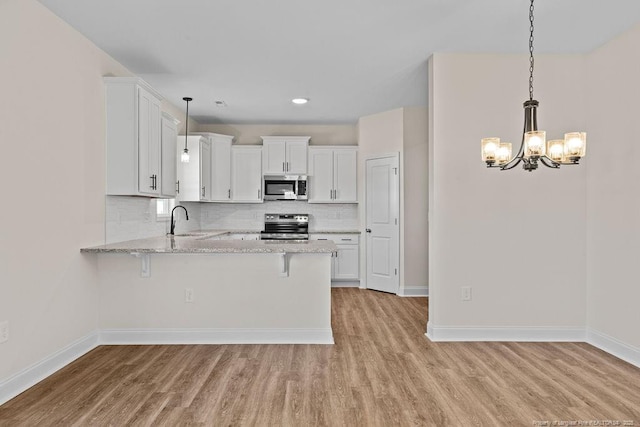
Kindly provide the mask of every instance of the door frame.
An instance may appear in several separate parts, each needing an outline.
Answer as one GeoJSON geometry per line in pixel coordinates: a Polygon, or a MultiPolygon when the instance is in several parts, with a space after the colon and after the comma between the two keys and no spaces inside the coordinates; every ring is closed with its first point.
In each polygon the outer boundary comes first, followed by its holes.
{"type": "Polygon", "coordinates": [[[398,288],[396,291],[396,295],[400,292],[403,274],[402,268],[404,264],[401,257],[402,253],[402,244],[403,246],[401,227],[403,219],[402,216],[402,178],[401,157],[400,152],[396,151],[366,156],[364,159],[363,172],[363,199],[361,203],[364,214],[362,216],[364,223],[361,229],[365,230],[364,234],[364,240],[361,244],[362,249],[361,264],[363,267],[361,274],[361,289],[368,289],[367,277],[368,265],[367,236],[366,230],[368,221],[367,202],[367,190],[368,186],[367,177],[367,161],[386,158],[395,158],[398,166],[398,175],[397,186],[398,196],[397,200],[398,224],[397,230],[398,248],[398,288]]]}

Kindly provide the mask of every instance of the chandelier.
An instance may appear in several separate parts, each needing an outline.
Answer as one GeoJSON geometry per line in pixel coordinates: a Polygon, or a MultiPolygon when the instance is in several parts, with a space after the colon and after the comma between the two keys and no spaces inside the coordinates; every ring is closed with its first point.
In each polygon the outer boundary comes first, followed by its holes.
{"type": "Polygon", "coordinates": [[[533,51],[534,31],[534,0],[531,0],[529,11],[530,30],[529,45],[529,99],[523,105],[525,112],[522,140],[518,153],[512,158],[512,144],[507,142],[501,142],[500,138],[495,137],[483,138],[481,142],[481,149],[482,159],[489,168],[500,168],[500,170],[509,170],[522,163],[524,169],[530,172],[538,168],[539,164],[552,168],[558,168],[562,165],[574,165],[579,163],[580,158],[585,155],[586,143],[586,132],[570,132],[565,134],[563,139],[559,139],[546,141],[546,131],[538,130],[537,117],[537,109],[540,103],[533,98],[533,83],[534,61],[533,51]]]}

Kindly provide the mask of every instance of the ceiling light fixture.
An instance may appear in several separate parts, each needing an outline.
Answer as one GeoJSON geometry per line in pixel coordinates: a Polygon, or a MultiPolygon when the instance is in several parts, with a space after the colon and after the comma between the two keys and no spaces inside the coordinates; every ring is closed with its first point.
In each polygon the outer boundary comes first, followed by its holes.
{"type": "Polygon", "coordinates": [[[521,146],[516,156],[512,158],[512,143],[502,142],[497,137],[483,138],[481,142],[481,151],[482,159],[489,168],[497,167],[501,170],[510,170],[522,162],[524,169],[530,172],[538,168],[539,163],[550,168],[558,168],[562,165],[574,165],[579,163],[580,158],[585,155],[586,143],[586,132],[572,132],[564,134],[564,139],[546,141],[546,135],[545,131],[538,130],[537,121],[537,113],[538,101],[533,99],[533,82],[534,60],[533,52],[534,30],[534,0],[531,0],[529,11],[530,30],[529,45],[529,64],[529,100],[524,102],[525,118],[521,146]]]}
{"type": "Polygon", "coordinates": [[[310,100],[307,98],[295,98],[290,101],[295,104],[300,105],[306,104],[310,100]]]}
{"type": "Polygon", "coordinates": [[[186,109],[185,132],[185,146],[182,154],[181,155],[181,162],[184,163],[189,163],[189,159],[190,157],[187,142],[188,144],[188,131],[189,109],[189,103],[193,99],[189,97],[183,97],[183,100],[186,101],[187,106],[186,109]]]}

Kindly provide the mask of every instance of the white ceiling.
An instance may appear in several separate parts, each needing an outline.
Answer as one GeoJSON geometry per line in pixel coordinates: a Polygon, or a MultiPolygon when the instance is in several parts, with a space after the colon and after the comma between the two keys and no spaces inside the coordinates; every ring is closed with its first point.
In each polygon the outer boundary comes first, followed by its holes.
{"type": "MultiPolygon", "coordinates": [[[[289,123],[310,124],[355,123],[359,117],[400,107],[427,104],[427,59],[433,52],[472,52],[527,53],[529,0],[146,0],[39,0],[47,7],[136,74],[142,77],[174,104],[184,109],[183,96],[191,96],[190,114],[201,123],[289,123]],[[289,101],[296,96],[310,98],[308,105],[296,106],[289,101]],[[225,100],[227,108],[216,107],[215,100],[225,100]]],[[[590,51],[640,22],[640,0],[536,0],[535,48],[537,53],[574,53],[590,51]]]]}

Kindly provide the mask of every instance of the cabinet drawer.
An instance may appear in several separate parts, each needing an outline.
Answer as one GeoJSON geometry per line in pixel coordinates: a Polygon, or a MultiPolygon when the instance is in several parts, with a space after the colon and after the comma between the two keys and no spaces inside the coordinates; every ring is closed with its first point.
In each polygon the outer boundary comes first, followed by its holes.
{"type": "Polygon", "coordinates": [[[309,239],[312,240],[330,240],[337,244],[359,244],[359,236],[356,234],[310,234],[309,239]]]}

